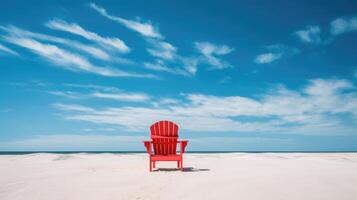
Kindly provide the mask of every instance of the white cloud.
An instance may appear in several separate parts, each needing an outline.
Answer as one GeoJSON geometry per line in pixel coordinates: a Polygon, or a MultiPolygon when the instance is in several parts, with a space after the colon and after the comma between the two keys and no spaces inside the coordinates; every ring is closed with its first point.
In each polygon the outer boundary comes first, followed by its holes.
{"type": "Polygon", "coordinates": [[[163,71],[168,72],[172,72],[174,71],[170,68],[164,65],[164,62],[162,60],[158,60],[154,63],[145,62],[143,63],[145,68],[156,71],[163,71]]]}
{"type": "MultiPolygon", "coordinates": [[[[35,53],[57,65],[61,66],[74,71],[84,71],[107,76],[122,76],[135,77],[156,78],[156,76],[149,74],[142,74],[126,72],[121,70],[95,64],[90,58],[100,59],[105,61],[118,62],[126,64],[140,64],[131,60],[114,56],[112,50],[115,50],[126,54],[130,49],[121,39],[114,37],[103,37],[94,32],[89,31],[75,23],[69,23],[60,19],[53,19],[44,24],[51,29],[66,32],[83,37],[90,41],[95,42],[95,44],[87,44],[74,40],[24,30],[11,25],[7,26],[0,26],[0,29],[5,30],[9,35],[4,38],[19,46],[29,49],[35,53]],[[20,40],[24,41],[27,44],[20,44],[20,40]],[[85,57],[84,53],[88,54],[92,57],[85,57]]],[[[234,66],[218,57],[231,53],[234,49],[224,45],[217,45],[207,42],[196,42],[195,45],[198,50],[203,56],[183,56],[177,53],[177,48],[169,42],[165,41],[163,36],[159,33],[158,29],[149,22],[142,22],[131,20],[109,15],[105,9],[91,2],[90,7],[105,17],[115,21],[141,34],[149,45],[146,49],[149,54],[157,60],[148,62],[141,62],[146,69],[187,76],[192,76],[196,74],[198,69],[198,65],[205,64],[210,65],[212,69],[222,69],[234,66]]],[[[2,51],[6,50],[3,46],[2,51]]]]}
{"type": "MultiPolygon", "coordinates": [[[[357,126],[356,122],[346,123],[346,119],[352,116],[357,118],[357,92],[355,87],[349,81],[333,79],[328,80],[320,79],[311,80],[307,86],[301,90],[290,90],[282,86],[275,88],[268,93],[260,94],[258,98],[252,98],[240,96],[218,96],[198,94],[186,94],[182,100],[178,99],[172,104],[163,104],[159,101],[153,101],[155,107],[131,106],[113,107],[98,109],[87,107],[81,111],[75,111],[69,112],[65,118],[69,120],[75,120],[86,121],[101,124],[117,125],[123,127],[123,130],[130,131],[141,131],[146,130],[149,125],[157,120],[168,119],[178,122],[182,128],[188,131],[221,132],[229,131],[238,132],[259,132],[270,133],[274,132],[302,134],[320,134],[324,135],[335,134],[354,134],[357,126]]],[[[71,111],[70,109],[64,108],[65,111],[71,111]]]]}
{"type": "Polygon", "coordinates": [[[62,38],[47,35],[38,33],[36,33],[21,29],[17,27],[13,26],[0,26],[0,29],[2,29],[6,31],[11,35],[18,37],[24,37],[41,40],[42,41],[47,41],[62,44],[67,46],[81,51],[87,53],[92,56],[99,59],[105,60],[109,60],[111,59],[109,55],[104,51],[103,50],[90,45],[86,45],[81,43],[80,42],[62,38]]]}
{"type": "Polygon", "coordinates": [[[1,51],[14,55],[18,56],[19,54],[16,52],[5,46],[1,44],[0,45],[0,51],[1,51]]]}
{"type": "MultiPolygon", "coordinates": [[[[154,27],[151,23],[142,23],[135,21],[129,20],[119,17],[109,15],[105,9],[91,2],[90,7],[92,8],[108,19],[115,21],[139,33],[144,36],[149,46],[147,50],[150,55],[158,59],[154,62],[143,62],[144,67],[151,70],[170,73],[175,74],[189,76],[194,75],[197,71],[198,59],[191,58],[182,56],[177,53],[177,48],[169,42],[165,41],[163,36],[159,33],[158,28],[154,27]],[[173,66],[175,67],[169,67],[166,65],[173,66]]],[[[226,46],[221,46],[216,49],[209,57],[209,63],[212,63],[221,67],[225,67],[230,66],[228,63],[224,62],[213,56],[213,54],[220,55],[226,54],[225,50],[226,51],[232,50],[226,46]]]]}
{"type": "Polygon", "coordinates": [[[355,31],[357,30],[357,17],[353,17],[349,19],[345,18],[338,18],[332,21],[330,25],[331,26],[330,30],[331,34],[336,35],[338,35],[346,32],[355,31]]]}
{"type": "Polygon", "coordinates": [[[123,127],[123,130],[128,131],[145,131],[150,125],[156,121],[164,119],[169,119],[179,123],[184,130],[191,131],[219,132],[232,131],[257,132],[279,130],[273,127],[273,122],[242,122],[228,118],[230,117],[224,117],[208,115],[203,115],[196,112],[204,111],[191,105],[188,107],[180,107],[174,108],[162,108],[158,107],[154,108],[138,107],[107,108],[90,112],[86,112],[72,113],[66,116],[65,119],[70,120],[86,121],[98,124],[104,124],[117,125],[123,127]]]}
{"type": "Polygon", "coordinates": [[[144,67],[151,70],[158,71],[166,72],[179,75],[190,76],[195,75],[197,71],[197,66],[202,59],[193,57],[188,57],[182,56],[177,53],[177,48],[167,42],[161,40],[151,39],[147,40],[151,47],[146,49],[149,53],[149,54],[158,59],[153,62],[144,62],[144,67]]]}
{"type": "Polygon", "coordinates": [[[306,29],[297,31],[295,33],[299,38],[302,42],[311,43],[319,43],[321,42],[320,33],[320,27],[318,26],[307,26],[306,29]]]}
{"type": "Polygon", "coordinates": [[[191,75],[195,75],[197,71],[197,66],[199,62],[199,59],[192,57],[181,57],[181,60],[183,64],[183,68],[191,75]]]}
{"type": "Polygon", "coordinates": [[[139,33],[143,36],[145,37],[154,38],[162,38],[162,36],[159,32],[157,28],[153,26],[150,22],[140,22],[132,20],[128,20],[123,18],[114,16],[107,13],[107,11],[103,8],[93,3],[89,3],[90,7],[96,11],[103,16],[109,19],[119,23],[130,29],[139,33]]]}
{"type": "Polygon", "coordinates": [[[129,52],[131,50],[130,49],[121,39],[117,38],[112,38],[99,36],[99,35],[93,32],[86,30],[77,24],[73,23],[68,23],[62,20],[58,19],[53,19],[55,20],[51,20],[45,24],[48,27],[55,30],[63,31],[71,33],[77,35],[81,36],[89,40],[96,42],[104,47],[109,48],[113,48],[120,52],[125,53],[129,52]]]}
{"type": "Polygon", "coordinates": [[[233,51],[233,49],[225,45],[218,46],[208,42],[196,42],[195,46],[203,56],[197,57],[187,57],[177,54],[177,48],[169,42],[165,41],[163,35],[159,33],[158,28],[153,26],[150,22],[143,23],[141,22],[130,20],[108,14],[105,9],[93,3],[90,3],[90,7],[106,18],[118,22],[126,27],[139,33],[144,37],[149,45],[147,49],[149,54],[157,59],[155,62],[143,62],[144,67],[151,70],[181,75],[190,76],[195,75],[197,71],[197,65],[205,63],[211,65],[215,69],[221,69],[231,67],[233,66],[231,64],[217,57],[228,54],[233,51]]]}
{"type": "Polygon", "coordinates": [[[176,99],[170,98],[162,98],[164,99],[160,99],[158,103],[164,105],[171,105],[178,104],[181,102],[176,99]]]}
{"type": "Polygon", "coordinates": [[[119,101],[138,102],[144,102],[150,100],[151,97],[149,95],[142,93],[129,93],[125,92],[115,93],[109,93],[95,92],[90,95],[93,97],[100,98],[117,100],[119,101]]]}
{"type": "Polygon", "coordinates": [[[265,47],[268,52],[258,55],[255,57],[254,62],[258,64],[267,64],[275,61],[283,57],[284,56],[291,56],[296,54],[300,52],[299,51],[297,48],[290,47],[280,44],[273,44],[275,45],[270,45],[265,47]]]}
{"type": "Polygon", "coordinates": [[[339,91],[345,89],[353,89],[353,87],[354,87],[352,83],[346,80],[334,80],[334,79],[327,81],[323,79],[315,79],[311,81],[311,85],[308,86],[305,90],[306,93],[312,96],[330,96],[339,91]]]}
{"type": "Polygon", "coordinates": [[[280,58],[281,58],[282,54],[278,53],[264,53],[259,55],[255,58],[254,62],[258,64],[265,64],[270,63],[280,58]]]}
{"type": "Polygon", "coordinates": [[[75,92],[69,91],[48,91],[48,93],[54,95],[67,98],[74,99],[79,99],[83,96],[75,92]]]}
{"type": "Polygon", "coordinates": [[[50,44],[42,43],[33,39],[24,37],[10,36],[4,36],[6,41],[17,45],[30,50],[36,54],[59,66],[61,66],[66,69],[74,71],[80,71],[92,73],[104,76],[115,77],[133,77],[154,78],[154,76],[149,74],[139,74],[127,72],[116,69],[105,67],[100,67],[96,66],[90,62],[84,57],[80,55],[76,54],[60,48],[57,46],[50,44]]]}
{"type": "Polygon", "coordinates": [[[217,45],[207,42],[195,42],[194,44],[196,48],[204,57],[202,62],[205,62],[209,64],[215,69],[221,69],[233,67],[231,64],[217,57],[220,56],[225,55],[231,53],[234,49],[226,45],[217,45]]]}
{"type": "Polygon", "coordinates": [[[172,60],[176,58],[176,49],[174,46],[167,42],[153,39],[149,39],[148,41],[151,45],[153,47],[147,48],[147,51],[154,57],[155,57],[166,60],[172,60]]]}
{"type": "Polygon", "coordinates": [[[195,45],[198,50],[203,54],[207,56],[214,55],[224,55],[228,54],[234,50],[234,49],[229,47],[225,45],[220,46],[207,42],[196,42],[195,45]]]}
{"type": "Polygon", "coordinates": [[[67,83],[62,84],[67,87],[77,88],[88,89],[94,89],[103,91],[108,92],[116,92],[121,90],[117,88],[112,86],[107,86],[92,84],[81,84],[67,83]]]}
{"type": "Polygon", "coordinates": [[[68,104],[54,103],[53,106],[58,109],[68,111],[72,111],[89,112],[94,111],[94,109],[87,107],[79,105],[73,104],[68,104]]]}
{"type": "MultiPolygon", "coordinates": [[[[146,68],[151,70],[163,72],[167,72],[173,74],[183,75],[188,76],[192,75],[191,73],[186,71],[186,69],[183,69],[179,67],[168,67],[165,63],[164,61],[160,60],[156,60],[156,61],[151,63],[149,62],[144,62],[143,65],[146,68]]],[[[193,75],[195,73],[194,71],[193,75]]],[[[184,65],[187,66],[189,65],[184,65]]]]}
{"type": "Polygon", "coordinates": [[[62,85],[68,88],[77,88],[84,89],[84,92],[83,90],[74,92],[72,91],[61,91],[57,90],[51,91],[47,91],[47,93],[57,96],[63,97],[71,99],[86,99],[93,98],[110,99],[119,101],[132,102],[144,102],[149,101],[152,97],[149,95],[145,93],[133,92],[128,92],[115,87],[107,86],[94,85],[90,84],[85,85],[79,84],[64,84],[62,85]]]}

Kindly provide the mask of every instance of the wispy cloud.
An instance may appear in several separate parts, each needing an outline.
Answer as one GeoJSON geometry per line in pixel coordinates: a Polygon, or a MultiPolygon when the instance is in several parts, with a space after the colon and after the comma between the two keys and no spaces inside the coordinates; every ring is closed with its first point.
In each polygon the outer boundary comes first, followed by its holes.
{"type": "Polygon", "coordinates": [[[95,98],[102,99],[109,99],[118,101],[133,102],[146,102],[151,100],[151,96],[145,93],[139,92],[130,92],[117,88],[117,87],[88,84],[70,84],[66,83],[61,85],[65,87],[65,90],[52,90],[46,92],[48,93],[57,96],[63,97],[71,99],[91,99],[95,98]],[[70,88],[78,90],[73,91],[67,90],[70,88]]]}
{"type": "Polygon", "coordinates": [[[141,131],[145,129],[153,122],[162,119],[170,119],[178,122],[184,129],[192,131],[210,131],[223,132],[227,131],[250,132],[271,132],[278,131],[282,133],[311,134],[352,134],[357,126],[356,123],[345,124],[345,120],[350,116],[357,116],[357,92],[355,86],[350,82],[346,80],[330,79],[316,79],[310,81],[308,85],[300,90],[290,90],[282,86],[263,94],[259,95],[261,98],[252,98],[240,96],[230,96],[226,97],[200,94],[186,94],[182,100],[176,98],[174,104],[165,104],[165,106],[161,106],[158,100],[154,107],[132,106],[114,107],[99,109],[88,107],[83,108],[78,105],[82,111],[78,111],[77,107],[70,109],[66,107],[61,110],[70,111],[66,117],[69,120],[76,120],[85,121],[102,124],[118,125],[126,128],[127,131],[141,131]]]}
{"type": "Polygon", "coordinates": [[[92,90],[92,89],[99,90],[107,92],[113,92],[122,91],[119,88],[111,86],[98,85],[94,84],[81,84],[67,83],[62,84],[66,87],[77,88],[87,89],[92,90]]]}
{"type": "Polygon", "coordinates": [[[147,52],[157,60],[149,62],[143,62],[143,66],[147,69],[159,72],[165,72],[173,74],[186,75],[194,75],[197,70],[197,62],[192,59],[181,56],[177,53],[177,48],[173,45],[165,40],[161,33],[159,33],[158,28],[153,26],[150,22],[143,23],[132,20],[129,20],[119,17],[108,14],[105,9],[93,3],[90,3],[90,7],[92,8],[103,16],[109,19],[119,23],[124,26],[141,34],[149,46],[150,47],[146,48],[147,52]]]}
{"type": "Polygon", "coordinates": [[[143,62],[144,67],[151,70],[187,76],[192,76],[196,74],[198,65],[203,64],[207,64],[211,66],[211,69],[220,69],[232,67],[234,66],[218,57],[228,54],[234,50],[226,45],[217,45],[207,42],[198,42],[194,43],[196,47],[201,55],[197,56],[183,56],[179,54],[177,48],[172,44],[166,41],[161,33],[160,34],[157,27],[153,26],[151,22],[140,22],[126,19],[108,14],[106,9],[91,2],[89,6],[103,16],[141,34],[149,46],[147,49],[148,53],[157,60],[148,62],[150,61],[143,62]]]}
{"type": "Polygon", "coordinates": [[[75,92],[69,91],[48,91],[48,93],[54,95],[67,98],[74,99],[80,99],[82,95],[79,94],[75,92]]]}
{"type": "Polygon", "coordinates": [[[194,44],[197,50],[203,55],[206,62],[212,66],[212,68],[217,69],[222,69],[226,68],[233,67],[231,64],[217,57],[220,56],[226,55],[230,53],[234,50],[234,49],[226,45],[216,45],[212,43],[208,42],[195,42],[194,44]]]}
{"type": "Polygon", "coordinates": [[[255,63],[260,64],[265,64],[270,63],[280,58],[281,58],[282,54],[280,53],[263,53],[265,54],[261,54],[257,56],[254,60],[255,63]]]}
{"type": "Polygon", "coordinates": [[[100,67],[96,66],[90,62],[84,57],[75,53],[70,52],[55,45],[50,44],[42,43],[36,40],[30,38],[13,36],[3,36],[6,41],[17,45],[30,50],[34,53],[51,62],[58,66],[60,66],[66,69],[74,71],[79,71],[92,73],[104,76],[115,77],[133,77],[154,78],[155,76],[148,74],[140,74],[127,72],[107,67],[100,67]]]}
{"type": "MultiPolygon", "coordinates": [[[[188,76],[194,75],[196,71],[196,69],[189,71],[191,69],[183,68],[189,66],[189,64],[184,64],[180,63],[185,66],[183,67],[169,67],[164,61],[160,60],[156,60],[155,62],[144,62],[143,65],[145,68],[156,71],[163,72],[167,72],[173,74],[183,75],[188,76]]],[[[197,67],[195,66],[194,66],[195,68],[197,67]]]]}
{"type": "Polygon", "coordinates": [[[18,56],[19,54],[16,52],[5,46],[1,44],[0,45],[0,51],[1,51],[14,55],[18,56]]]}
{"type": "Polygon", "coordinates": [[[129,92],[112,93],[95,92],[90,95],[93,97],[107,99],[109,99],[121,101],[134,102],[144,102],[150,100],[151,97],[149,95],[142,93],[127,93],[129,92]]]}
{"type": "Polygon", "coordinates": [[[65,21],[59,19],[49,20],[45,25],[50,28],[56,30],[68,32],[73,34],[81,36],[89,40],[96,42],[104,47],[109,48],[113,48],[120,52],[125,53],[129,52],[131,50],[130,49],[121,39],[117,38],[104,37],[100,36],[96,33],[86,30],[77,24],[75,23],[68,23],[65,21]]]}
{"type": "Polygon", "coordinates": [[[267,64],[275,61],[283,57],[284,56],[291,56],[296,54],[300,52],[299,51],[297,48],[290,47],[280,44],[273,44],[275,45],[270,45],[265,47],[265,48],[267,52],[262,54],[257,55],[254,60],[255,63],[260,64],[267,64]]]}
{"type": "Polygon", "coordinates": [[[154,63],[145,62],[143,63],[145,68],[156,71],[163,71],[173,73],[174,70],[173,70],[170,68],[166,66],[165,65],[163,61],[161,60],[156,60],[156,62],[154,63]]]}
{"type": "Polygon", "coordinates": [[[101,49],[90,45],[80,43],[80,42],[72,40],[61,38],[43,34],[31,32],[26,30],[21,29],[17,27],[11,25],[9,26],[0,26],[0,29],[7,31],[9,34],[14,35],[18,37],[26,37],[36,39],[43,41],[52,42],[62,44],[67,46],[68,47],[76,49],[89,54],[90,55],[95,57],[96,58],[104,60],[109,60],[111,59],[110,55],[101,49]]]}
{"type": "Polygon", "coordinates": [[[134,31],[135,31],[141,34],[142,36],[152,38],[162,38],[162,35],[159,33],[158,28],[154,27],[151,22],[142,22],[131,20],[125,19],[121,17],[114,16],[107,13],[106,9],[103,8],[93,3],[89,3],[90,7],[96,11],[103,16],[109,19],[119,23],[134,31]]]}
{"type": "Polygon", "coordinates": [[[200,56],[196,56],[192,57],[183,56],[177,53],[177,48],[167,42],[154,39],[148,39],[148,41],[151,46],[150,48],[147,48],[147,50],[152,56],[157,59],[153,62],[143,62],[145,68],[152,70],[187,76],[192,76],[196,74],[198,64],[205,62],[200,56]]]}
{"type": "Polygon", "coordinates": [[[295,33],[302,42],[309,43],[313,43],[317,44],[321,42],[320,33],[320,27],[315,25],[313,26],[307,26],[305,29],[297,31],[295,33]]]}
{"type": "Polygon", "coordinates": [[[330,31],[332,35],[338,35],[346,32],[355,31],[357,30],[357,17],[347,18],[340,17],[332,21],[330,25],[330,31]]]}
{"type": "Polygon", "coordinates": [[[196,74],[198,65],[200,61],[200,59],[195,57],[181,57],[181,60],[183,64],[184,68],[189,74],[194,75],[196,74]]]}
{"type": "Polygon", "coordinates": [[[66,111],[74,111],[85,112],[89,112],[94,111],[94,109],[87,107],[79,105],[73,104],[65,104],[59,103],[56,103],[52,104],[55,108],[66,111]]]}
{"type": "Polygon", "coordinates": [[[151,45],[153,47],[147,48],[147,51],[154,57],[155,57],[166,60],[172,60],[176,58],[176,49],[174,46],[167,42],[158,40],[148,39],[148,41],[151,45]]]}

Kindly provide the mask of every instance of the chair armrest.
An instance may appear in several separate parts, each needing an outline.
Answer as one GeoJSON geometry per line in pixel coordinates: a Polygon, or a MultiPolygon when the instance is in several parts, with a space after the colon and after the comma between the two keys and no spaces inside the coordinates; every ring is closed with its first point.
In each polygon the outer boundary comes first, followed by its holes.
{"type": "Polygon", "coordinates": [[[148,154],[151,155],[152,154],[151,147],[152,141],[143,141],[144,143],[144,147],[145,145],[148,154]]]}
{"type": "Polygon", "coordinates": [[[185,149],[188,143],[188,140],[179,140],[176,142],[180,143],[180,155],[182,155],[185,151],[185,149]]]}

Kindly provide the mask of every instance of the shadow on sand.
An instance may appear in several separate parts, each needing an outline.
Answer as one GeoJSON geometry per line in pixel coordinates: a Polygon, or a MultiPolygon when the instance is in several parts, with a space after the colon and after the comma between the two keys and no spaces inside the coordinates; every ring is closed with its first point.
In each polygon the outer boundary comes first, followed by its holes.
{"type": "MultiPolygon", "coordinates": [[[[184,167],[183,170],[183,172],[195,172],[206,171],[210,171],[210,169],[197,168],[191,167],[184,167]]],[[[153,171],[158,171],[156,172],[161,171],[169,172],[176,171],[180,171],[180,169],[174,168],[159,168],[153,171]]]]}

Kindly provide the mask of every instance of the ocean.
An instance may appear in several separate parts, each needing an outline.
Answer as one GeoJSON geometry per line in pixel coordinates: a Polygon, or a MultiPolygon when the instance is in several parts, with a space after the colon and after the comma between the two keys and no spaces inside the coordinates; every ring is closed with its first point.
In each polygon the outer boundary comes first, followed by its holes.
{"type": "MultiPolygon", "coordinates": [[[[129,154],[146,153],[146,151],[0,151],[0,155],[21,155],[28,154],[43,153],[64,154],[87,153],[85,154],[102,154],[106,153],[119,154],[129,154]]],[[[188,154],[193,153],[211,154],[220,153],[357,153],[357,151],[187,151],[188,154]]]]}

